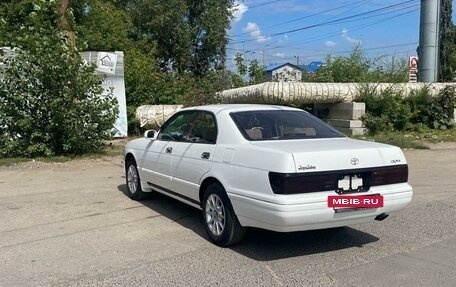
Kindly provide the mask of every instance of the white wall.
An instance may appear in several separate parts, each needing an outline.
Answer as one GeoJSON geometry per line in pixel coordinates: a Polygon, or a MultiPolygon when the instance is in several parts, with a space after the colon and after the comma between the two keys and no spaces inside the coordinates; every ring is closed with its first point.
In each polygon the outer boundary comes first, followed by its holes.
{"type": "Polygon", "coordinates": [[[302,77],[302,73],[301,70],[297,69],[294,67],[290,65],[286,65],[273,71],[272,72],[272,79],[273,81],[277,81],[294,82],[301,81],[302,77]]]}

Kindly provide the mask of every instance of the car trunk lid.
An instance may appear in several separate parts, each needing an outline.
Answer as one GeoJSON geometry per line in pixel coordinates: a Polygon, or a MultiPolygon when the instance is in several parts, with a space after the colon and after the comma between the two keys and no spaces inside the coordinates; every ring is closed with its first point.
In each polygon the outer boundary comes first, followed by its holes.
{"type": "Polygon", "coordinates": [[[372,142],[348,139],[349,138],[332,138],[330,139],[312,139],[273,141],[252,141],[251,144],[258,146],[290,152],[293,156],[295,163],[295,172],[299,173],[355,169],[360,169],[372,167],[399,165],[403,165],[407,163],[401,151],[398,147],[372,142]]]}

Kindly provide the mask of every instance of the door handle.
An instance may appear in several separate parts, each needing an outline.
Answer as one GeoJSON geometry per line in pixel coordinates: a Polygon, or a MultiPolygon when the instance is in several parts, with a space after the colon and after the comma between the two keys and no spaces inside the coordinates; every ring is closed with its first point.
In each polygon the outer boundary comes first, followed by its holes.
{"type": "Polygon", "coordinates": [[[210,155],[210,153],[208,152],[203,152],[201,156],[202,159],[209,159],[210,155]]]}
{"type": "Polygon", "coordinates": [[[165,151],[167,153],[172,153],[173,148],[171,147],[167,147],[165,151]]]}

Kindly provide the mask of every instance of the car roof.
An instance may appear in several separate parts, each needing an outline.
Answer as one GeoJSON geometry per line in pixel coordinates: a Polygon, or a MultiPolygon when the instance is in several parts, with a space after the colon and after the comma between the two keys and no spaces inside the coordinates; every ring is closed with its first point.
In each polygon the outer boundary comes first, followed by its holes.
{"type": "Polygon", "coordinates": [[[233,112],[261,110],[292,110],[297,111],[297,110],[301,111],[301,110],[294,108],[282,106],[273,105],[253,104],[222,104],[218,105],[211,105],[201,106],[189,107],[182,110],[203,110],[212,112],[216,114],[222,112],[229,112],[227,113],[233,112]]]}

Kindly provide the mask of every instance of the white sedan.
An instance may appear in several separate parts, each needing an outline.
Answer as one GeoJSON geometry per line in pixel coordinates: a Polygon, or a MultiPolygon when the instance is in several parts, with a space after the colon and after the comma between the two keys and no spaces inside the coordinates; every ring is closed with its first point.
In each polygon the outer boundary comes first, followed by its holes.
{"type": "Polygon", "coordinates": [[[289,107],[260,105],[216,105],[187,108],[179,111],[166,121],[158,132],[150,130],[146,132],[144,137],[130,141],[125,147],[124,154],[128,195],[133,199],[141,200],[146,192],[159,192],[202,210],[204,225],[211,240],[220,247],[237,243],[242,239],[246,227],[254,227],[281,232],[286,232],[330,228],[385,219],[389,213],[402,209],[412,200],[412,188],[408,183],[408,165],[402,152],[398,147],[377,143],[350,139],[307,112],[289,107]]]}

